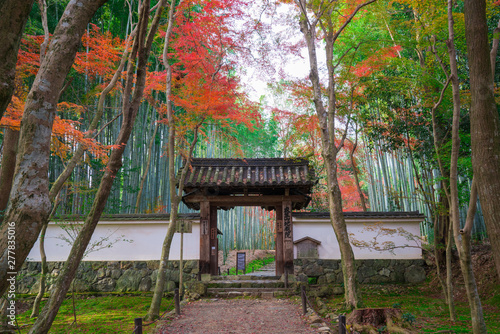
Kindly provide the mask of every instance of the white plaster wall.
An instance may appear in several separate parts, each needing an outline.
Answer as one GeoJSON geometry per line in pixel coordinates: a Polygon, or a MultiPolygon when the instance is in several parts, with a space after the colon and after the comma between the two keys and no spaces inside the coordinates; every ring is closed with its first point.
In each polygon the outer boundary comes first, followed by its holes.
{"type": "MultiPolygon", "coordinates": [[[[123,235],[122,239],[126,239],[131,241],[130,243],[122,241],[115,243],[109,248],[102,249],[98,251],[89,253],[82,261],[136,261],[159,260],[161,256],[161,249],[168,225],[168,221],[100,221],[93,235],[91,242],[100,240],[103,237],[110,236],[110,240],[114,240],[123,235]]],[[[71,246],[67,243],[59,238],[59,235],[67,233],[60,226],[54,223],[50,223],[47,229],[45,244],[45,250],[48,261],[66,261],[70,251],[71,246]]],[[[188,260],[192,260],[199,259],[200,237],[200,226],[198,221],[194,221],[192,225],[192,233],[184,233],[184,246],[183,259],[188,260]]],[[[172,243],[169,260],[180,260],[180,233],[175,233],[172,243]]],[[[38,240],[28,256],[28,261],[41,261],[39,249],[39,243],[38,240]]]]}
{"type": "MultiPolygon", "coordinates": [[[[168,221],[101,221],[97,226],[91,241],[96,241],[108,236],[112,240],[123,235],[122,239],[130,240],[131,242],[120,241],[107,248],[89,254],[82,260],[87,261],[136,261],[159,260],[161,255],[161,249],[168,225],[168,221]]],[[[322,242],[318,247],[319,258],[324,259],[340,259],[340,253],[337,241],[329,220],[323,219],[313,219],[309,220],[293,218],[293,235],[295,241],[307,236],[322,242]]],[[[70,250],[70,245],[58,237],[65,233],[60,226],[54,223],[50,223],[47,232],[45,246],[48,261],[66,261],[70,250]]],[[[420,259],[422,255],[421,249],[408,247],[395,249],[393,254],[387,251],[381,252],[353,247],[356,259],[420,259]]],[[[192,222],[192,233],[185,233],[183,258],[187,260],[194,260],[199,259],[200,238],[200,229],[199,220],[192,222]]],[[[374,238],[376,232],[366,230],[366,224],[372,224],[376,221],[347,221],[348,233],[354,233],[356,239],[368,241],[374,238]]],[[[390,221],[384,223],[384,227],[396,229],[400,227],[415,235],[420,235],[419,220],[406,221],[390,221]]],[[[173,240],[169,260],[180,260],[180,234],[176,233],[173,240]]],[[[410,243],[402,236],[395,235],[391,237],[379,238],[379,242],[392,241],[397,245],[404,245],[410,243]]],[[[39,245],[38,240],[28,256],[29,261],[40,261],[39,245]]],[[[296,247],[294,247],[294,257],[296,257],[296,247]]]]}
{"type": "MultiPolygon", "coordinates": [[[[340,259],[340,252],[338,243],[334,232],[329,220],[323,219],[308,220],[294,219],[293,239],[295,241],[307,236],[322,242],[318,247],[319,259],[340,259]]],[[[419,248],[407,247],[394,249],[394,254],[388,251],[383,252],[359,248],[353,246],[353,250],[356,259],[418,259],[422,258],[422,250],[419,248]]],[[[377,221],[346,221],[348,233],[353,233],[355,239],[362,241],[371,241],[376,235],[378,231],[367,231],[366,227],[377,221]]],[[[406,231],[414,235],[420,236],[420,221],[416,220],[412,221],[396,221],[384,222],[383,227],[393,229],[402,228],[406,231]]],[[[416,244],[408,241],[404,236],[397,235],[392,236],[378,237],[377,240],[380,244],[385,241],[390,241],[394,242],[396,246],[411,245],[416,244]]],[[[297,248],[295,245],[294,250],[294,258],[297,258],[297,248]]]]}

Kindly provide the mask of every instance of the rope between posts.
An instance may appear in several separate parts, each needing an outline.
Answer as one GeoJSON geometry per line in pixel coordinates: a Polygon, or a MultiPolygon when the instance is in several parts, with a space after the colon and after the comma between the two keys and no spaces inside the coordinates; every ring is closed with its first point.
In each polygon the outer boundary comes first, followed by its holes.
{"type": "MultiPolygon", "coordinates": [[[[170,312],[169,308],[172,304],[174,301],[173,299],[170,303],[169,305],[168,303],[167,309],[160,317],[155,320],[151,322],[146,324],[142,324],[142,327],[147,327],[159,321],[160,320],[162,320],[165,315],[169,312],[170,312]]],[[[136,326],[132,332],[132,334],[135,334],[137,329],[140,328],[136,326]]]]}

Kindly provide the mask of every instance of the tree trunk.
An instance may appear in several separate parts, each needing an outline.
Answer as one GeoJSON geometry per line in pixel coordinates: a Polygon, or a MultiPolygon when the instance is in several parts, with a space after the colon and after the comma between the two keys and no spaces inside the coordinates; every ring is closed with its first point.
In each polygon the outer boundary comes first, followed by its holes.
{"type": "Polygon", "coordinates": [[[152,155],[152,148],[155,141],[156,134],[160,123],[156,123],[154,129],[149,145],[148,149],[146,165],[145,169],[141,178],[138,194],[136,200],[135,209],[135,213],[139,212],[140,199],[141,200],[143,190],[145,181],[147,177],[151,161],[152,155]]]}
{"type": "Polygon", "coordinates": [[[56,210],[59,203],[58,196],[55,200],[51,213],[48,220],[44,224],[41,231],[39,241],[39,246],[41,258],[41,267],[40,284],[39,291],[37,295],[33,304],[31,318],[34,318],[38,317],[40,308],[41,301],[46,291],[46,278],[49,271],[46,256],[44,244],[47,227],[50,220],[53,216],[56,210]]]}
{"type": "Polygon", "coordinates": [[[133,46],[129,61],[123,97],[123,122],[115,144],[117,148],[113,149],[94,200],[92,208],[80,232],[74,242],[67,260],[62,269],[50,298],[29,333],[34,334],[43,334],[48,332],[57,313],[75,276],[78,267],[105,206],[108,197],[115,177],[122,164],[122,157],[132,130],[142,97],[145,84],[147,61],[154,36],[159,25],[163,4],[158,9],[148,34],[149,1],[145,1],[141,8],[139,18],[139,32],[133,46]],[[136,54],[138,54],[137,66],[134,66],[136,54]],[[133,79],[136,73],[136,80],[133,79]]]}
{"type": "MultiPolygon", "coordinates": [[[[461,104],[460,101],[460,90],[458,78],[457,58],[454,43],[453,0],[448,0],[448,17],[449,37],[447,44],[450,61],[451,79],[453,95],[452,147],[450,169],[450,203],[453,235],[458,252],[460,264],[464,280],[470,307],[473,333],[478,334],[487,333],[481,304],[472,268],[472,264],[470,248],[470,229],[464,233],[460,233],[459,201],[458,184],[458,164],[460,140],[459,135],[460,113],[461,104]]],[[[474,194],[475,188],[473,184],[474,189],[471,193],[471,201],[476,202],[477,195],[474,194]]],[[[491,67],[488,66],[489,71],[491,76],[491,67]]],[[[487,59],[489,64],[489,51],[487,59]]],[[[497,159],[500,164],[500,156],[497,159]]],[[[496,172],[500,176],[499,171],[496,172]]]]}
{"type": "Polygon", "coordinates": [[[333,53],[335,42],[343,30],[352,20],[359,10],[376,0],[370,0],[360,4],[356,8],[345,20],[343,25],[336,31],[332,20],[333,12],[332,4],[319,5],[318,12],[310,17],[307,9],[310,4],[305,0],[295,0],[296,5],[301,9],[300,28],[304,36],[308,48],[310,69],[309,78],[313,87],[313,99],[320,126],[322,142],[322,154],[326,165],[329,206],[331,221],[340,248],[345,290],[345,305],[349,308],[357,308],[361,303],[360,294],[357,283],[357,273],[354,255],[349,239],[342,206],[342,199],[337,177],[337,157],[338,151],[343,145],[347,131],[347,127],[341,142],[337,148],[335,141],[336,96],[335,83],[335,69],[333,65],[333,53]],[[323,104],[323,96],[320,83],[316,50],[316,28],[320,19],[323,20],[321,26],[326,44],[326,64],[328,71],[328,107],[323,104]]]}
{"type": "Polygon", "coordinates": [[[38,237],[42,224],[49,214],[51,206],[48,196],[49,189],[48,170],[51,133],[59,96],[64,80],[72,65],[83,34],[88,23],[96,11],[107,0],[89,0],[85,1],[71,1],[67,6],[54,34],[26,101],[21,127],[15,175],[5,219],[0,228],[0,295],[4,292],[7,286],[7,272],[17,272],[20,268],[38,237]],[[15,263],[12,268],[8,268],[8,257],[7,222],[15,225],[16,237],[15,263]]]}
{"type": "MultiPolygon", "coordinates": [[[[170,199],[171,203],[169,223],[162,247],[162,252],[156,282],[154,293],[151,304],[145,319],[149,320],[153,320],[159,317],[161,302],[164,290],[166,275],[165,271],[169,257],[172,240],[174,236],[179,204],[181,199],[183,188],[183,182],[179,182],[179,189],[176,193],[175,184],[175,142],[176,132],[173,108],[171,98],[172,69],[169,63],[168,54],[169,43],[172,31],[174,21],[173,19],[176,5],[173,1],[170,6],[168,24],[165,39],[163,53],[163,62],[167,72],[166,85],[167,117],[169,126],[168,131],[168,168],[170,199]]],[[[183,170],[182,175],[186,175],[187,169],[187,165],[183,170]]],[[[190,155],[193,153],[191,149],[190,155]]],[[[189,160],[185,163],[188,164],[189,160]]]]}
{"type": "Polygon", "coordinates": [[[354,153],[355,153],[357,146],[357,132],[356,135],[356,140],[351,151],[350,150],[350,155],[351,165],[353,170],[353,174],[355,181],[356,187],[359,195],[362,208],[365,213],[367,210],[366,202],[365,200],[365,196],[361,188],[359,180],[359,175],[357,165],[355,161],[354,153]]]}
{"type": "Polygon", "coordinates": [[[5,0],[0,2],[0,60],[0,121],[11,99],[15,86],[14,80],[15,80],[17,57],[20,43],[26,22],[29,16],[34,0],[5,0]]]}
{"type": "Polygon", "coordinates": [[[471,109],[470,113],[471,131],[472,164],[474,174],[477,184],[479,197],[488,235],[491,245],[498,278],[500,278],[500,210],[497,209],[500,202],[500,119],[495,101],[493,79],[491,69],[488,35],[488,28],[486,22],[486,5],[485,0],[466,0],[464,9],[465,15],[465,32],[467,44],[471,97],[471,109]]]}
{"type": "Polygon", "coordinates": [[[450,317],[451,322],[456,322],[457,318],[456,310],[454,300],[453,272],[452,269],[452,256],[453,258],[452,243],[453,238],[452,236],[453,232],[452,231],[452,223],[450,220],[450,226],[448,229],[448,235],[446,247],[446,294],[450,317]]]}
{"type": "Polygon", "coordinates": [[[10,128],[6,128],[4,134],[3,149],[2,156],[2,160],[0,166],[0,220],[1,222],[4,215],[4,211],[7,207],[8,201],[13,179],[16,161],[16,157],[19,135],[19,131],[10,128]]]}
{"type": "Polygon", "coordinates": [[[41,259],[41,274],[39,282],[40,282],[39,291],[34,301],[32,309],[31,318],[35,318],[39,316],[40,304],[46,290],[46,278],[48,271],[48,267],[44,245],[45,237],[46,232],[48,224],[44,224],[41,231],[39,240],[41,259]]]}

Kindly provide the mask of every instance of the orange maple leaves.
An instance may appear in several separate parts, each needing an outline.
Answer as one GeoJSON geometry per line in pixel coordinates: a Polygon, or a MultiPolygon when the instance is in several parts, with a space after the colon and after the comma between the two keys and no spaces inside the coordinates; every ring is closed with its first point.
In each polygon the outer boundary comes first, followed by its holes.
{"type": "MultiPolygon", "coordinates": [[[[171,61],[172,72],[172,94],[171,98],[179,115],[177,125],[188,128],[206,121],[217,124],[222,127],[226,127],[236,124],[242,123],[251,128],[259,122],[259,116],[256,106],[249,102],[241,91],[239,79],[235,74],[235,61],[230,56],[242,47],[242,36],[234,25],[232,21],[236,16],[241,14],[241,7],[246,4],[241,0],[210,1],[184,1],[178,7],[168,56],[171,61]]],[[[153,91],[165,91],[166,71],[150,73],[147,80],[145,95],[150,102],[157,105],[160,113],[164,113],[166,108],[158,101],[153,101],[153,91]]]]}
{"type": "Polygon", "coordinates": [[[397,57],[397,53],[402,50],[402,46],[397,45],[389,47],[386,47],[379,50],[374,54],[358,64],[355,68],[352,69],[352,73],[359,77],[366,77],[372,74],[377,71],[381,70],[385,66],[387,66],[389,59],[397,57]]]}
{"type": "MultiPolygon", "coordinates": [[[[73,68],[76,72],[86,74],[89,80],[100,78],[106,80],[112,76],[123,51],[123,41],[117,38],[113,38],[110,33],[102,33],[97,26],[91,24],[89,29],[82,39],[82,45],[83,51],[77,53],[73,68]]],[[[44,37],[28,35],[22,40],[22,44],[18,54],[18,60],[16,68],[16,87],[15,92],[3,118],[0,123],[0,127],[8,127],[19,130],[29,88],[28,83],[37,73],[40,66],[40,58],[39,51],[44,37]]],[[[92,138],[86,138],[85,133],[79,129],[81,124],[76,120],[86,111],[84,107],[74,103],[64,101],[58,104],[58,110],[72,117],[74,119],[63,119],[56,115],[53,126],[51,149],[52,153],[64,160],[72,150],[75,143],[83,145],[98,159],[106,161],[110,146],[103,145],[92,138]]]]}

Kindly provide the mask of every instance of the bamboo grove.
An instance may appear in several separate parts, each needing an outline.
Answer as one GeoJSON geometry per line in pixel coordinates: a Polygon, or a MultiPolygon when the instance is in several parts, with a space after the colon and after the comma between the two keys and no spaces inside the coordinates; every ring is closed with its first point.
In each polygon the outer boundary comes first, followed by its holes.
{"type": "MultiPolygon", "coordinates": [[[[96,107],[96,95],[99,88],[112,73],[112,66],[116,66],[119,57],[118,46],[131,31],[129,12],[116,1],[111,1],[95,16],[93,25],[89,25],[68,86],[62,93],[62,100],[69,101],[61,105],[59,113],[60,129],[56,128],[52,144],[49,178],[53,182],[64,168],[65,160],[73,154],[75,140],[70,131],[85,130],[92,121],[90,110],[96,107]]],[[[127,213],[169,212],[168,177],[166,167],[165,145],[168,134],[168,125],[158,123],[161,117],[153,95],[162,93],[150,90],[151,97],[141,104],[130,142],[125,151],[123,159],[123,168],[119,171],[105,210],[106,214],[127,213]],[[139,188],[143,193],[137,202],[139,188]],[[147,174],[143,176],[147,166],[147,174]]],[[[428,227],[433,218],[425,194],[435,198],[439,197],[436,185],[440,176],[436,165],[429,164],[433,154],[415,157],[408,154],[408,147],[397,147],[390,153],[384,138],[370,139],[371,129],[365,137],[356,158],[362,169],[361,181],[363,190],[369,201],[369,210],[418,210],[427,214],[430,220],[421,228],[425,236],[433,233],[428,227]],[[420,183],[423,189],[419,189],[417,178],[422,178],[420,183]]],[[[260,119],[265,123],[263,127],[253,132],[235,124],[231,130],[218,128],[217,124],[210,125],[205,132],[205,137],[196,148],[195,157],[232,157],[236,156],[269,157],[288,155],[312,154],[321,160],[319,150],[310,147],[317,144],[306,143],[315,135],[307,132],[299,125],[304,121],[314,124],[314,120],[293,118],[283,110],[293,108],[296,115],[304,111],[303,101],[299,101],[298,108],[288,97],[288,103],[265,113],[269,116],[260,119]],[[285,127],[294,134],[284,133],[285,127]],[[283,120],[288,117],[289,124],[285,125],[283,120]]],[[[103,153],[97,153],[97,146],[95,152],[85,154],[83,163],[78,165],[60,194],[56,215],[84,215],[89,211],[94,193],[104,165],[102,159],[103,153]]],[[[18,63],[19,78],[10,113],[2,121],[5,130],[9,126],[16,128],[20,118],[19,109],[37,67],[37,49],[43,40],[39,8],[35,5],[30,18],[22,44],[18,63]]],[[[102,149],[110,146],[117,134],[120,117],[116,112],[122,100],[118,91],[107,97],[101,124],[107,124],[94,140],[102,149]]],[[[54,27],[63,10],[63,3],[48,1],[49,26],[54,27]]],[[[484,238],[486,234],[481,213],[478,209],[474,235],[479,238],[484,238]]],[[[371,65],[370,75],[375,75],[375,69],[386,71],[381,64],[369,64],[370,58],[358,64],[358,73],[360,67],[371,65]]],[[[463,194],[470,188],[471,176],[462,175],[463,194]]],[[[270,98],[289,93],[270,87],[270,98]]],[[[152,57],[150,66],[154,70],[160,66],[159,59],[152,57]]],[[[461,211],[466,212],[468,203],[464,199],[461,211]]],[[[400,13],[408,4],[401,2],[400,13]]],[[[382,15],[375,9],[371,15],[382,15]]],[[[359,117],[359,125],[367,121],[359,117]]],[[[354,206],[353,210],[360,210],[361,206],[354,206]]],[[[352,169],[346,162],[346,171],[352,169]]],[[[177,165],[183,162],[178,158],[177,165]]]]}
{"type": "MultiPolygon", "coordinates": [[[[52,183],[65,167],[65,162],[74,152],[75,143],[74,132],[88,128],[92,120],[90,111],[97,106],[96,94],[117,65],[125,37],[131,33],[131,18],[128,10],[115,1],[109,1],[98,13],[88,28],[69,83],[63,92],[59,115],[60,122],[52,140],[49,178],[52,183]]],[[[161,116],[154,95],[161,95],[150,82],[149,97],[141,105],[131,138],[123,157],[123,168],[119,171],[105,210],[105,214],[130,213],[170,212],[169,184],[165,148],[168,135],[168,125],[160,122],[161,116]]],[[[436,165],[429,164],[433,155],[415,157],[408,153],[408,147],[396,147],[392,153],[387,151],[386,139],[379,136],[374,141],[371,137],[373,129],[365,134],[356,157],[361,169],[361,186],[368,199],[370,211],[401,210],[405,211],[418,210],[427,214],[428,220],[422,227],[422,233],[432,239],[430,198],[439,198],[439,172],[436,165]]],[[[314,141],[314,130],[302,127],[303,121],[313,125],[318,121],[303,115],[305,94],[298,101],[284,95],[291,92],[274,84],[269,86],[267,100],[281,101],[281,106],[268,110],[260,120],[262,127],[252,131],[238,125],[223,129],[214,123],[208,127],[195,151],[196,157],[233,157],[237,156],[270,157],[311,154],[318,159],[318,169],[321,170],[321,158],[318,143],[314,141]]],[[[104,166],[102,150],[111,145],[118,132],[121,119],[117,112],[121,103],[121,94],[117,91],[107,97],[101,123],[106,125],[94,139],[95,151],[84,154],[84,163],[77,165],[59,196],[56,215],[85,215],[90,209],[93,197],[104,166]]],[[[19,110],[22,106],[22,99],[38,66],[37,49],[43,40],[40,10],[35,4],[23,39],[18,62],[19,78],[10,111],[2,121],[5,130],[9,126],[16,128],[20,117],[19,110]]],[[[358,64],[353,72],[358,74],[366,70],[363,66],[371,68],[361,78],[385,71],[385,67],[368,58],[358,64]]],[[[48,1],[48,26],[54,27],[63,10],[63,3],[48,1]]],[[[236,209],[238,213],[221,213],[221,224],[233,227],[236,215],[241,222],[241,214],[248,209],[236,209]]],[[[485,225],[479,208],[473,234],[480,239],[486,237],[485,225]]],[[[347,204],[357,195],[345,185],[342,192],[354,195],[344,195],[347,204]]],[[[463,175],[464,194],[470,188],[470,176],[463,175]]],[[[352,169],[344,155],[343,164],[346,172],[351,179],[352,169]]],[[[152,57],[150,66],[154,71],[161,66],[158,58],[152,57]]],[[[223,241],[221,245],[241,245],[245,238],[235,241],[223,241]]],[[[321,203],[314,202],[310,210],[322,210],[321,203]]],[[[266,225],[270,218],[266,213],[259,224],[266,225]]],[[[362,210],[360,203],[349,206],[353,210],[362,210]]],[[[297,96],[302,88],[298,85],[291,94],[297,96]]],[[[467,201],[463,200],[462,217],[467,210],[467,201]]],[[[400,10],[409,5],[401,1],[400,10]]],[[[359,125],[367,120],[359,116],[359,125]]],[[[181,206],[181,212],[189,212],[187,208],[181,206]]],[[[264,242],[265,247],[272,247],[272,243],[264,242]]],[[[381,15],[377,9],[371,15],[381,15]]],[[[321,194],[321,182],[316,193],[321,194]]],[[[180,157],[177,161],[178,168],[182,163],[180,157]]]]}
{"type": "MultiPolygon", "coordinates": [[[[341,211],[420,211],[428,217],[421,227],[422,235],[435,246],[451,239],[452,232],[467,231],[472,221],[470,238],[500,243],[492,202],[498,169],[485,164],[492,162],[486,153],[499,152],[494,130],[489,147],[478,139],[489,122],[476,115],[482,103],[497,103],[499,74],[497,58],[500,5],[498,1],[477,1],[485,15],[485,36],[490,54],[490,74],[475,76],[477,58],[471,51],[478,39],[471,38],[468,13],[475,13],[470,1],[412,0],[282,1],[208,0],[152,1],[89,0],[88,21],[74,20],[83,35],[71,42],[72,48],[52,50],[65,37],[77,38],[69,33],[60,35],[66,25],[59,22],[75,4],[66,0],[23,0],[26,24],[19,40],[15,80],[10,81],[9,103],[0,118],[1,171],[0,216],[20,220],[30,216],[35,225],[49,216],[92,215],[103,177],[114,178],[102,214],[171,213],[173,174],[168,171],[171,157],[176,171],[192,157],[223,158],[250,157],[309,157],[319,179],[307,211],[327,211],[332,179],[341,190],[341,211]],[[44,175],[37,186],[40,202],[29,203],[32,212],[20,218],[12,207],[21,201],[23,176],[26,146],[43,136],[50,151],[47,164],[28,161],[44,175]],[[49,89],[38,75],[52,75],[61,87],[46,98],[51,101],[31,113],[36,99],[49,89]],[[259,98],[251,100],[245,91],[255,78],[268,83],[259,98]],[[30,122],[39,122],[38,112],[47,113],[46,131],[35,134],[30,122]],[[307,65],[307,74],[297,78],[298,69],[285,67],[291,57],[307,65]],[[477,80],[491,75],[493,84],[491,91],[477,90],[477,80]],[[115,160],[116,175],[110,175],[110,157],[119,150],[121,155],[115,160]],[[122,144],[116,142],[128,121],[131,128],[122,144]],[[54,55],[68,54],[57,64],[52,64],[54,55]],[[63,174],[68,179],[52,192],[63,174]],[[178,154],[168,157],[169,144],[178,154]],[[316,58],[316,51],[326,54],[326,59],[316,58]],[[494,173],[485,182],[485,170],[494,173]],[[470,198],[479,188],[479,200],[470,198]],[[58,73],[65,65],[68,73],[58,73]]],[[[274,248],[274,215],[259,208],[238,208],[219,212],[220,250],[274,248]]],[[[491,123],[495,125],[499,110],[490,112],[491,123]]],[[[189,209],[180,203],[179,213],[189,213],[189,209]]],[[[494,257],[500,274],[500,255],[494,257]]]]}

